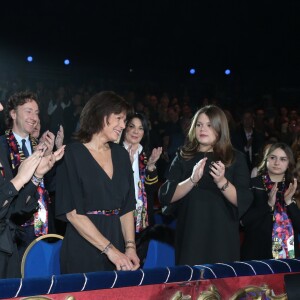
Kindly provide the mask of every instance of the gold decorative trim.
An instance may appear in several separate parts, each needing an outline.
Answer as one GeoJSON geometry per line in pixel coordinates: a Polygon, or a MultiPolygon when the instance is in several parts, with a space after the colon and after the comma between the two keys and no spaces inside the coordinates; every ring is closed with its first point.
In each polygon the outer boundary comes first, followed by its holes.
{"type": "Polygon", "coordinates": [[[64,299],[67,300],[73,300],[77,299],[73,296],[71,295],[69,296],[68,296],[64,299]]]}
{"type": "Polygon", "coordinates": [[[182,297],[183,295],[181,291],[177,291],[170,299],[171,300],[182,300],[182,297]]]}
{"type": "Polygon", "coordinates": [[[287,294],[283,294],[276,296],[272,290],[266,284],[260,287],[256,286],[247,286],[243,288],[238,290],[230,299],[231,300],[249,299],[246,297],[250,297],[249,293],[250,294],[251,294],[252,299],[260,300],[265,299],[265,294],[269,299],[274,300],[287,300],[287,294]]]}
{"type": "Polygon", "coordinates": [[[170,300],[190,300],[192,299],[191,295],[184,295],[181,291],[177,291],[171,298],[170,300]]]}
{"type": "Polygon", "coordinates": [[[147,177],[146,175],[145,182],[147,185],[151,185],[157,183],[158,181],[158,176],[156,176],[152,178],[150,178],[149,174],[147,177]]]}
{"type": "Polygon", "coordinates": [[[220,300],[222,299],[220,294],[216,287],[214,285],[210,285],[207,290],[201,292],[198,297],[197,300],[220,300]]]}

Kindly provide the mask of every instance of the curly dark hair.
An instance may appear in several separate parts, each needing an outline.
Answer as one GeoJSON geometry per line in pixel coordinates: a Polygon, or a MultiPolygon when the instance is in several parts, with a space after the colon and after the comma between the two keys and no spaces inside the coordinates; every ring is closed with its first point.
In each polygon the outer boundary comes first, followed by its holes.
{"type": "Polygon", "coordinates": [[[91,141],[93,135],[100,132],[104,127],[104,119],[112,114],[119,114],[123,112],[127,113],[131,111],[131,107],[122,97],[111,91],[103,91],[92,96],[86,104],[83,109],[80,116],[80,130],[73,136],[82,143],[86,143],[91,141]]]}
{"type": "Polygon", "coordinates": [[[7,103],[5,107],[5,121],[7,128],[12,128],[13,126],[13,120],[10,114],[12,110],[16,110],[18,106],[21,106],[28,102],[34,101],[39,105],[36,94],[30,91],[26,90],[27,91],[23,91],[12,94],[9,98],[7,103]]]}

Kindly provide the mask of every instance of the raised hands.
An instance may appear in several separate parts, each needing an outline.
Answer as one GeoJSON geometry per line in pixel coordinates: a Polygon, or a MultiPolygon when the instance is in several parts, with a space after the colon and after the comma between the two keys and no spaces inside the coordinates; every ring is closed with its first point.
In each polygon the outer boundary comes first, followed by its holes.
{"type": "Polygon", "coordinates": [[[64,136],[64,130],[62,125],[60,125],[60,126],[55,139],[55,145],[57,149],[59,149],[63,146],[64,136]]]}
{"type": "Polygon", "coordinates": [[[53,150],[54,146],[55,136],[53,133],[48,130],[45,132],[44,132],[39,141],[39,144],[42,144],[46,146],[47,148],[44,154],[44,156],[47,156],[51,154],[53,150]]]}
{"type": "Polygon", "coordinates": [[[274,207],[276,200],[276,194],[278,190],[277,184],[276,182],[269,193],[268,202],[268,204],[269,206],[274,207]]]}
{"type": "Polygon", "coordinates": [[[54,166],[55,162],[59,160],[63,157],[65,148],[65,146],[62,146],[61,148],[47,156],[43,156],[37,168],[36,169],[35,173],[34,173],[36,177],[41,178],[54,166]]]}
{"type": "Polygon", "coordinates": [[[151,172],[155,170],[156,169],[155,164],[160,157],[162,153],[162,147],[158,147],[153,149],[149,159],[147,163],[147,169],[151,172]]]}
{"type": "Polygon", "coordinates": [[[207,160],[207,158],[202,158],[198,163],[197,162],[193,168],[193,171],[191,176],[190,179],[194,184],[198,183],[199,181],[202,177],[204,172],[204,168],[207,160]]]}
{"type": "Polygon", "coordinates": [[[293,183],[290,183],[288,188],[287,189],[284,194],[284,200],[286,204],[287,205],[291,204],[292,200],[292,198],[294,195],[296,191],[297,187],[297,180],[298,179],[294,178],[293,183]]]}
{"type": "Polygon", "coordinates": [[[42,149],[37,149],[34,153],[24,160],[20,165],[18,169],[18,173],[17,174],[11,181],[17,190],[20,190],[32,177],[36,169],[40,163],[44,154],[44,152],[46,148],[40,148],[42,149]]]}
{"type": "Polygon", "coordinates": [[[217,162],[212,161],[209,167],[210,169],[210,173],[213,178],[214,182],[218,185],[218,183],[224,182],[225,171],[225,167],[223,163],[220,161],[215,161],[217,162]]]}
{"type": "Polygon", "coordinates": [[[153,149],[148,161],[147,165],[153,165],[157,162],[160,157],[160,156],[162,153],[162,147],[158,147],[153,149]]]}

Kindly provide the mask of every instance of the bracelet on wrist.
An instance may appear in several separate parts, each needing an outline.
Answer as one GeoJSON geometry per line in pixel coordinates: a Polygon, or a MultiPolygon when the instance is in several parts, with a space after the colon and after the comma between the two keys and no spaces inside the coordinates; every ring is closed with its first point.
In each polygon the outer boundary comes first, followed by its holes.
{"type": "Polygon", "coordinates": [[[223,192],[227,189],[229,185],[229,181],[227,180],[225,184],[219,189],[223,192]]]}
{"type": "Polygon", "coordinates": [[[136,247],[132,245],[127,245],[125,248],[125,250],[129,249],[132,248],[130,249],[135,249],[136,251],[136,247]]]}
{"type": "Polygon", "coordinates": [[[195,180],[195,183],[192,179],[192,176],[190,176],[189,179],[192,183],[194,187],[198,185],[198,181],[196,182],[195,180]]]}
{"type": "Polygon", "coordinates": [[[34,174],[32,175],[37,178],[37,179],[42,181],[43,177],[44,176],[40,177],[39,177],[34,174]]]}
{"type": "Polygon", "coordinates": [[[136,245],[135,244],[137,243],[133,240],[127,240],[125,243],[125,245],[132,244],[136,245]]]}
{"type": "Polygon", "coordinates": [[[39,185],[43,180],[43,178],[38,177],[34,175],[33,175],[31,180],[32,180],[33,183],[37,185],[39,185]]]}
{"type": "Polygon", "coordinates": [[[110,241],[109,243],[101,252],[101,254],[106,254],[111,247],[112,249],[112,244],[110,241]]]}

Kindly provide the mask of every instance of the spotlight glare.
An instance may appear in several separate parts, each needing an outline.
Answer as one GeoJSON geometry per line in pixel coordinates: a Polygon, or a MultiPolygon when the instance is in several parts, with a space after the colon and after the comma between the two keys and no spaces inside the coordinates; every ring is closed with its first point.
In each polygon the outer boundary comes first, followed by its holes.
{"type": "Polygon", "coordinates": [[[65,59],[64,62],[65,65],[69,65],[70,64],[70,60],[69,59],[65,59]]]}
{"type": "Polygon", "coordinates": [[[230,75],[231,73],[230,69],[226,69],[225,71],[225,75],[230,75]]]}
{"type": "Polygon", "coordinates": [[[196,71],[193,67],[191,70],[190,68],[190,74],[193,75],[197,72],[196,71]]]}
{"type": "Polygon", "coordinates": [[[28,56],[27,59],[28,62],[32,62],[33,61],[33,57],[32,56],[28,56]]]}

